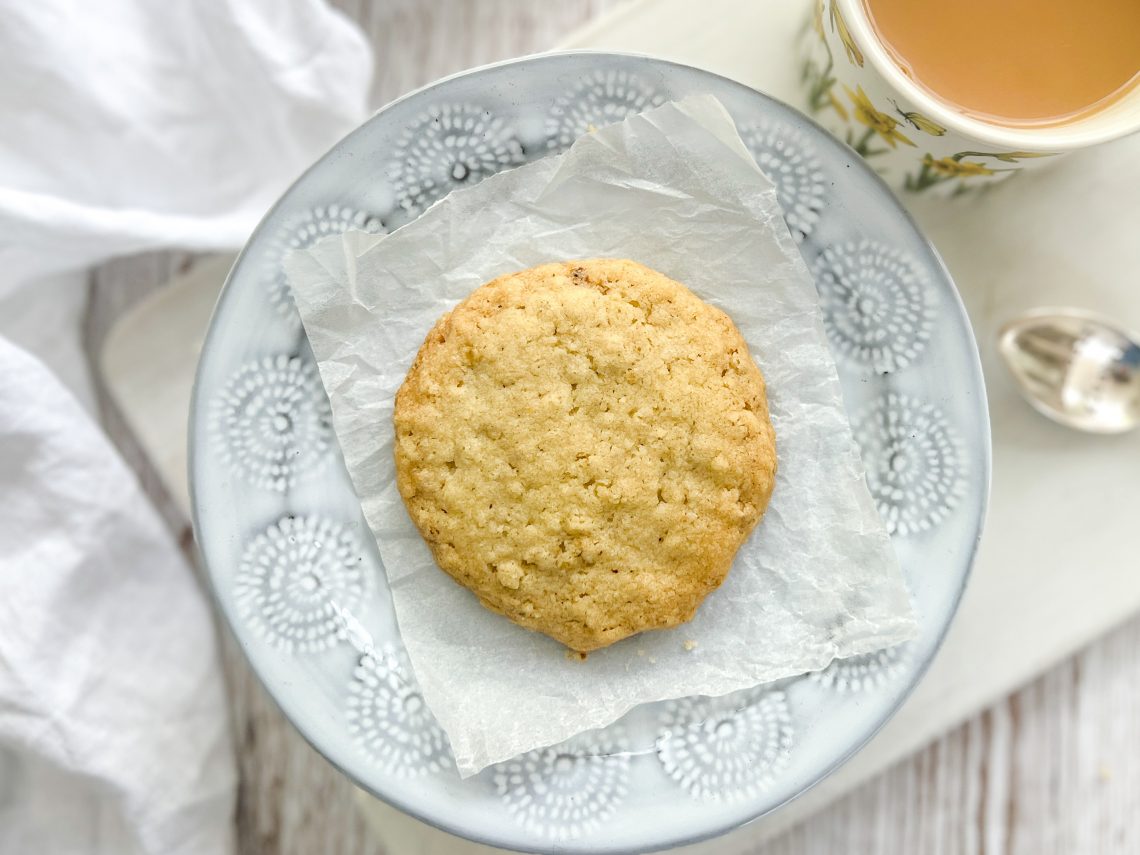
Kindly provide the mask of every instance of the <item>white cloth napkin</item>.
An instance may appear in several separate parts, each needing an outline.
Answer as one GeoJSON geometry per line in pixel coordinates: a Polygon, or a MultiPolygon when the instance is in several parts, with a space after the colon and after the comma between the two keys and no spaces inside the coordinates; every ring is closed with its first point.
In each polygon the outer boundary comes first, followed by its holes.
{"type": "Polygon", "coordinates": [[[4,578],[0,603],[0,852],[200,853],[228,851],[235,775],[212,623],[200,590],[158,517],[105,437],[40,362],[0,339],[0,482],[5,498],[0,516],[0,569],[4,578]]]}
{"type": "Polygon", "coordinates": [[[210,609],[186,564],[129,471],[82,407],[92,400],[78,328],[87,290],[84,269],[113,256],[154,248],[221,249],[240,245],[267,207],[308,164],[365,116],[371,73],[370,51],[360,32],[320,0],[98,0],[0,0],[0,467],[0,853],[103,855],[226,853],[233,849],[234,762],[210,609]]]}

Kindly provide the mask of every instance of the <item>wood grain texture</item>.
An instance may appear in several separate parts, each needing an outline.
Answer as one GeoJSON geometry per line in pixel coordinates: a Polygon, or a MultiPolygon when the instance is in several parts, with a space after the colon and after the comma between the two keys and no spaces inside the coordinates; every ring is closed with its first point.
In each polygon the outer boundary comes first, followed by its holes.
{"type": "MultiPolygon", "coordinates": [[[[1133,620],[1076,657],[869,782],[792,831],[761,846],[749,846],[746,836],[734,838],[731,850],[769,855],[820,855],[847,852],[863,855],[1056,855],[1140,852],[1140,761],[1140,620],[1133,620]]],[[[247,667],[227,632],[222,632],[241,776],[237,817],[240,851],[252,855],[383,853],[383,848],[363,825],[353,803],[353,787],[306,744],[281,715],[247,667]]],[[[335,4],[363,27],[377,49],[373,101],[376,107],[433,79],[470,66],[544,49],[592,16],[617,4],[613,0],[339,0],[335,4]]],[[[84,340],[89,354],[97,353],[108,326],[128,308],[195,259],[178,253],[155,253],[106,265],[92,275],[84,340]]],[[[101,414],[107,429],[171,525],[188,546],[187,524],[106,395],[101,395],[101,414]]]]}
{"type": "Polygon", "coordinates": [[[194,538],[188,520],[130,430],[126,420],[104,385],[98,363],[104,339],[113,324],[126,312],[177,274],[188,269],[199,256],[178,252],[161,252],[114,260],[91,272],[88,285],[88,304],[81,331],[83,347],[92,368],[91,374],[95,387],[99,418],[125,460],[137,474],[143,488],[183,547],[188,549],[194,538]]]}

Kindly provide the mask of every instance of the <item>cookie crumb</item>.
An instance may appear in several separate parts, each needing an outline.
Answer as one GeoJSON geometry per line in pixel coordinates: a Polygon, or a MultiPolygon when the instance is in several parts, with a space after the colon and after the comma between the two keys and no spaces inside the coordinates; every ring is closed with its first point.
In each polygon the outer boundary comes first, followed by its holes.
{"type": "Polygon", "coordinates": [[[588,653],[567,649],[564,656],[569,660],[574,661],[585,661],[588,657],[588,653]]]}
{"type": "Polygon", "coordinates": [[[692,639],[687,639],[683,642],[683,646],[686,651],[690,651],[694,650],[697,646],[697,642],[692,639]]]}

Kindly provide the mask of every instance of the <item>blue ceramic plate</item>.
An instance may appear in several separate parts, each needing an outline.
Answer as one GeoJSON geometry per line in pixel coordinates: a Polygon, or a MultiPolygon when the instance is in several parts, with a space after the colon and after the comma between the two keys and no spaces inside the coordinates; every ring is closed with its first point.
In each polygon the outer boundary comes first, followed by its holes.
{"type": "Polygon", "coordinates": [[[197,535],[218,602],[256,672],[296,726],[327,758],[371,793],[444,830],[500,847],[529,851],[640,852],[710,837],[772,810],[828,775],[879,728],[916,684],[948,627],[969,572],[985,511],[990,453],[986,404],[975,342],[952,282],[933,250],[889,192],[852,152],[797,112],[726,78],[662,61],[610,54],[578,53],[535,57],[468,72],[428,87],[385,108],[327,154],[284,195],[245,247],[220,299],[203,352],[193,403],[190,453],[197,535]],[[691,698],[639,707],[607,730],[523,756],[460,781],[441,731],[422,701],[400,643],[382,565],[338,453],[329,408],[281,269],[283,253],[344,229],[391,230],[409,221],[450,190],[566,147],[586,131],[670,100],[710,92],[726,105],[762,169],[772,178],[817,288],[854,430],[863,452],[870,487],[904,568],[919,621],[920,637],[901,647],[833,664],[824,671],[719,699],[691,698]]]}

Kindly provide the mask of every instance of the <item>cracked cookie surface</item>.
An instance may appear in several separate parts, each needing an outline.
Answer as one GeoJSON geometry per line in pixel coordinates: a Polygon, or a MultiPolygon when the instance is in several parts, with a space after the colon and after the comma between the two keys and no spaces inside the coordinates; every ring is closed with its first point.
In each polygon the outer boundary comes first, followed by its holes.
{"type": "Polygon", "coordinates": [[[762,376],[730,317],[664,275],[629,260],[596,259],[550,264],[503,276],[482,286],[435,323],[395,399],[397,483],[410,515],[443,570],[474,593],[484,606],[579,651],[592,651],[644,630],[674,626],[691,619],[702,600],[722,583],[737,551],[765,511],[775,479],[776,453],[762,376]]]}

